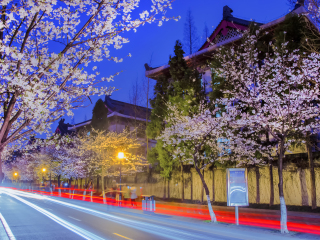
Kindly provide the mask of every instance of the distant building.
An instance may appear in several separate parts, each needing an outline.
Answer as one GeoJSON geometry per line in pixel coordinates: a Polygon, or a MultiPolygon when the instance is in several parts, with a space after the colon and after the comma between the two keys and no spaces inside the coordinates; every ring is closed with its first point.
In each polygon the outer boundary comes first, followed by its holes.
{"type": "MultiPolygon", "coordinates": [[[[120,132],[127,128],[127,129],[132,131],[135,130],[136,136],[142,144],[143,151],[141,151],[142,155],[147,153],[146,124],[147,118],[149,120],[151,112],[151,109],[115,100],[111,99],[110,96],[106,96],[104,102],[107,109],[108,107],[108,117],[109,131],[120,132]]],[[[88,131],[88,133],[91,129],[91,119],[86,121],[72,125],[68,125],[67,131],[71,132],[88,131]]],[[[156,143],[156,141],[148,138],[148,148],[153,147],[156,143]]]]}
{"type": "MultiPolygon", "coordinates": [[[[219,47],[224,46],[231,44],[235,44],[239,43],[242,37],[242,33],[249,28],[249,25],[253,22],[246,20],[237,18],[232,15],[233,10],[227,6],[223,6],[223,17],[221,21],[217,27],[212,33],[209,38],[209,41],[205,41],[201,47],[198,51],[190,55],[185,57],[188,64],[196,67],[202,75],[202,79],[205,84],[207,93],[211,91],[211,70],[206,62],[211,59],[211,58],[214,53],[219,47]]],[[[169,76],[169,65],[164,65],[156,68],[148,66],[148,64],[145,64],[145,73],[146,77],[156,80],[161,76],[169,76]]],[[[263,29],[268,31],[271,35],[272,34],[276,26],[284,21],[286,16],[280,18],[270,22],[264,24],[255,22],[257,24],[263,29]]],[[[300,14],[305,13],[306,11],[303,5],[303,0],[299,0],[296,5],[294,9],[291,13],[300,14]]]]}
{"type": "MultiPolygon", "coordinates": [[[[196,52],[188,56],[184,57],[188,65],[196,67],[201,74],[202,72],[202,80],[204,84],[206,93],[212,92],[211,83],[212,79],[211,78],[212,70],[207,63],[212,57],[215,51],[222,46],[227,46],[233,44],[239,44],[242,38],[244,31],[248,29],[250,24],[254,22],[237,18],[232,15],[233,10],[227,6],[223,6],[223,17],[217,28],[213,31],[208,40],[204,42],[200,49],[196,52]]],[[[162,76],[170,77],[169,68],[169,64],[158,67],[152,67],[145,63],[145,76],[152,79],[157,80],[162,76]]],[[[264,24],[255,22],[260,28],[269,32],[269,34],[273,34],[275,28],[285,20],[286,16],[264,24]]],[[[301,15],[307,12],[304,6],[304,0],[298,0],[294,9],[290,13],[301,15]]],[[[291,153],[300,153],[306,151],[300,148],[293,149],[291,153]]],[[[320,147],[320,134],[316,138],[318,139],[318,147],[320,147]]],[[[306,17],[312,24],[314,24],[307,14],[306,17]]],[[[314,29],[318,29],[316,25],[314,29]]]]}
{"type": "Polygon", "coordinates": [[[65,119],[63,118],[59,120],[58,126],[55,131],[56,134],[60,134],[61,136],[68,135],[72,134],[73,131],[69,130],[68,128],[72,126],[72,125],[68,123],[64,123],[65,121],[65,119]]]}

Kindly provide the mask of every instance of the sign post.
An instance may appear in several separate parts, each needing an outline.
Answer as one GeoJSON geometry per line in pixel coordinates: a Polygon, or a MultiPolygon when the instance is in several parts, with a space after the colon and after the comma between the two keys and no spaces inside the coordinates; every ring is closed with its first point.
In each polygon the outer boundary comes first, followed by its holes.
{"type": "Polygon", "coordinates": [[[239,216],[238,207],[241,206],[247,206],[249,205],[248,196],[248,189],[247,174],[247,170],[244,168],[230,168],[228,169],[227,170],[227,205],[229,206],[233,206],[235,207],[235,211],[236,225],[239,225],[239,216]]]}

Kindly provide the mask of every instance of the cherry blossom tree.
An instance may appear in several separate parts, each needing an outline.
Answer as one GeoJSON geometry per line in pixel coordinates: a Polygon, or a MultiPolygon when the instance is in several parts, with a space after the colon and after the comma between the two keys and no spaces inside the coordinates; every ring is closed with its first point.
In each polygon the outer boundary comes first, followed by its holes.
{"type": "Polygon", "coordinates": [[[78,136],[65,136],[59,140],[64,139],[63,144],[59,141],[59,145],[49,145],[41,148],[40,153],[44,154],[44,157],[42,157],[46,162],[49,170],[53,177],[58,177],[58,184],[60,187],[60,178],[75,179],[82,178],[86,177],[88,171],[92,170],[92,165],[88,164],[88,162],[90,159],[87,152],[85,152],[81,149],[82,143],[78,136]]]}
{"type": "Polygon", "coordinates": [[[193,165],[201,180],[206,193],[208,207],[212,223],[213,222],[217,222],[216,217],[212,209],[209,190],[201,170],[218,160],[221,153],[222,155],[224,150],[218,139],[222,136],[222,127],[229,118],[224,113],[223,117],[217,117],[216,115],[219,109],[215,109],[212,113],[203,103],[199,106],[199,111],[188,114],[186,114],[177,108],[177,106],[168,104],[168,109],[170,109],[170,113],[166,120],[166,126],[163,132],[157,139],[163,141],[165,146],[172,146],[173,151],[172,155],[174,159],[178,159],[178,161],[184,161],[184,163],[193,165]]]}
{"type": "Polygon", "coordinates": [[[221,67],[215,71],[225,79],[228,84],[234,87],[224,92],[232,97],[229,99],[225,99],[225,103],[227,111],[233,111],[237,117],[233,123],[234,127],[238,129],[245,128],[249,131],[258,133],[263,131],[267,132],[272,136],[272,140],[277,142],[276,148],[274,152],[278,157],[279,187],[279,193],[281,212],[281,233],[287,233],[287,213],[283,188],[283,174],[282,176],[284,153],[289,150],[290,145],[295,138],[291,138],[298,133],[306,135],[311,129],[316,130],[319,128],[319,109],[318,105],[320,93],[319,87],[320,83],[319,73],[320,65],[320,55],[315,53],[305,56],[298,54],[298,50],[289,53],[286,47],[287,43],[282,44],[281,50],[269,43],[275,50],[273,54],[266,54],[263,60],[258,58],[259,52],[256,48],[257,39],[260,33],[257,30],[256,35],[244,35],[244,43],[236,48],[231,48],[219,56],[221,61],[221,67]]]}
{"type": "Polygon", "coordinates": [[[32,158],[30,158],[30,156],[23,155],[18,157],[13,161],[4,165],[4,172],[7,179],[13,179],[18,178],[23,181],[30,181],[34,180],[36,174],[35,169],[35,165],[32,158]],[[14,173],[17,173],[17,176],[14,175],[14,173]]]}
{"type": "MultiPolygon", "coordinates": [[[[5,164],[5,175],[10,178],[13,172],[18,172],[21,180],[29,180],[42,179],[42,177],[52,179],[58,176],[58,184],[60,187],[60,178],[74,179],[85,177],[87,171],[91,169],[85,164],[88,159],[84,155],[79,149],[79,145],[82,142],[75,136],[66,136],[59,139],[61,141],[45,141],[45,144],[36,146],[32,144],[26,148],[20,149],[21,155],[5,164]],[[45,168],[45,173],[41,170],[45,168]]],[[[7,154],[7,160],[12,154],[7,154]]]]}
{"type": "Polygon", "coordinates": [[[80,136],[80,140],[82,144],[81,149],[82,147],[83,152],[94,152],[93,157],[89,163],[98,168],[102,180],[101,183],[103,197],[105,198],[104,176],[117,176],[121,173],[119,170],[121,166],[121,171],[124,175],[137,172],[143,172],[143,167],[148,165],[144,160],[143,156],[138,154],[136,150],[139,150],[141,144],[136,137],[135,131],[124,131],[119,133],[115,132],[96,131],[95,130],[88,135],[80,136]],[[123,159],[118,159],[117,157],[119,152],[123,152],[126,157],[123,159]]]}
{"type": "MultiPolygon", "coordinates": [[[[117,73],[109,77],[99,77],[95,63],[105,60],[123,62],[122,58],[111,56],[111,47],[118,49],[130,40],[121,35],[128,31],[137,31],[137,28],[147,23],[158,22],[159,26],[169,19],[165,15],[167,9],[172,7],[171,5],[174,0],[153,0],[149,9],[139,9],[140,0],[76,0],[72,1],[50,0],[39,1],[33,0],[2,0],[0,10],[0,100],[2,106],[0,110],[0,154],[8,144],[18,140],[22,141],[26,137],[31,134],[48,132],[51,124],[65,114],[72,115],[72,109],[82,106],[85,99],[91,95],[97,94],[102,95],[110,94],[115,88],[102,86],[101,83],[112,80],[117,73]]],[[[3,177],[1,160],[0,162],[0,181],[3,177]]]]}

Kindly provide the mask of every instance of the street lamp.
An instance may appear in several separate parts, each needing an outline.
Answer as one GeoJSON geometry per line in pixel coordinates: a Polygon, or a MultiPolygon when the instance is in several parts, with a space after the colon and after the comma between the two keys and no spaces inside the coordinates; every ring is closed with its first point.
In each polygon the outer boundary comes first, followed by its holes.
{"type": "Polygon", "coordinates": [[[44,186],[44,175],[43,175],[46,170],[46,168],[43,168],[42,171],[43,184],[44,186]]]}
{"type": "Polygon", "coordinates": [[[125,158],[125,157],[123,152],[119,152],[118,155],[119,160],[120,158],[120,190],[119,197],[120,199],[118,200],[121,200],[121,165],[122,161],[121,160],[125,158]]]}
{"type": "Polygon", "coordinates": [[[17,172],[14,172],[13,176],[14,174],[14,181],[15,179],[17,183],[17,178],[15,178],[19,175],[18,174],[17,172]]]}
{"type": "Polygon", "coordinates": [[[123,152],[119,152],[118,154],[118,158],[121,159],[125,158],[124,157],[124,153],[123,152]]]}

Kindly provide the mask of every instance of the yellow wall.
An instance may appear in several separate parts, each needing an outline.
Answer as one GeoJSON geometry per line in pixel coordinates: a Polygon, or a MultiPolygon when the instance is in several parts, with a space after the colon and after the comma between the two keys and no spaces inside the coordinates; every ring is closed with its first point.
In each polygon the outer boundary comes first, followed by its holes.
{"type": "MultiPolygon", "coordinates": [[[[283,172],[284,184],[284,192],[285,200],[287,205],[306,206],[311,206],[311,194],[310,173],[309,169],[305,169],[297,168],[293,163],[285,168],[283,172]]],[[[132,186],[136,186],[138,190],[141,186],[143,189],[143,194],[152,195],[162,198],[164,195],[164,190],[166,190],[166,197],[168,197],[168,182],[166,181],[166,188],[164,188],[164,181],[160,174],[152,173],[148,178],[148,173],[138,173],[136,177],[123,177],[123,182],[125,182],[132,186]]],[[[191,200],[191,184],[192,186],[192,200],[201,201],[201,190],[202,184],[200,178],[196,172],[192,169],[190,173],[184,173],[185,189],[184,187],[185,200],[191,200]]],[[[226,170],[222,168],[218,168],[214,170],[215,198],[215,202],[226,202],[227,198],[226,193],[226,170]]],[[[260,178],[259,184],[260,188],[260,204],[268,204],[270,197],[270,180],[269,168],[267,166],[259,168],[260,178]]],[[[169,182],[169,190],[170,198],[181,199],[181,181],[180,172],[174,172],[173,177],[169,182]]],[[[248,172],[249,203],[256,203],[256,177],[255,168],[251,168],[248,172]]],[[[274,204],[279,204],[278,179],[278,172],[277,167],[273,167],[274,187],[274,204]]],[[[213,174],[211,170],[205,170],[205,180],[208,186],[210,192],[210,196],[212,199],[212,190],[213,174]]],[[[320,207],[320,168],[315,168],[316,178],[317,203],[320,207]]],[[[113,179],[108,179],[107,184],[109,188],[113,179]]],[[[204,191],[204,200],[206,200],[205,193],[204,191]]]]}

